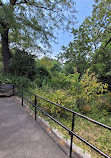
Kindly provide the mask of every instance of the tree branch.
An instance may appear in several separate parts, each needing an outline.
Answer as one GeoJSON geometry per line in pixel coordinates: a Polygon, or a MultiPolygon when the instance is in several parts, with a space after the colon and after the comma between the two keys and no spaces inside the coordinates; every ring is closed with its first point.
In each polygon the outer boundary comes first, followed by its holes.
{"type": "Polygon", "coordinates": [[[15,3],[15,5],[24,4],[28,4],[32,6],[36,6],[35,7],[47,10],[57,12],[52,9],[54,8],[49,8],[42,6],[35,4],[37,3],[31,2],[33,3],[26,1],[28,0],[25,0],[18,3],[15,3]]]}
{"type": "Polygon", "coordinates": [[[3,6],[3,2],[2,4],[1,0],[0,1],[0,6],[4,7],[3,6]]]}
{"type": "Polygon", "coordinates": [[[32,5],[36,6],[35,7],[47,10],[57,12],[52,9],[54,8],[49,8],[41,6],[39,6],[33,3],[32,5]]]}
{"type": "Polygon", "coordinates": [[[25,0],[18,3],[15,3],[15,5],[24,4],[29,3],[29,2],[25,0]]]}
{"type": "Polygon", "coordinates": [[[10,0],[10,4],[13,5],[15,5],[17,1],[18,0],[10,0]]]}
{"type": "Polygon", "coordinates": [[[107,43],[106,42],[104,49],[111,41],[111,36],[110,38],[107,43]]]}

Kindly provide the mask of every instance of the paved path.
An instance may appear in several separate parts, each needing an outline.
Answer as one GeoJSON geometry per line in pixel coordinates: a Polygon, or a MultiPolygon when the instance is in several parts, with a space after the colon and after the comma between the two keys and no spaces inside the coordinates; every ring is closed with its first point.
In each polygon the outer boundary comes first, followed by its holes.
{"type": "Polygon", "coordinates": [[[68,156],[66,152],[69,152],[69,150],[64,150],[64,149],[58,142],[57,138],[54,137],[54,134],[48,132],[39,120],[35,122],[32,116],[26,111],[21,106],[13,97],[9,97],[11,98],[0,98],[0,158],[68,158],[68,156]]]}

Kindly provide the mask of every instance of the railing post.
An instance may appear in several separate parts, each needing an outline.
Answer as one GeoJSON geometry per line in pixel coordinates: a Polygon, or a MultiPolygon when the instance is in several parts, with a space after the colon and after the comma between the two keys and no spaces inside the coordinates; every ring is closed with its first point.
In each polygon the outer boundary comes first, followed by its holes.
{"type": "MultiPolygon", "coordinates": [[[[73,135],[71,133],[71,138],[70,151],[70,157],[72,157],[72,147],[73,139],[73,135]]],[[[72,124],[72,132],[74,129],[74,120],[75,114],[73,112],[72,124]]]]}
{"type": "Polygon", "coordinates": [[[13,84],[13,97],[15,95],[14,88],[15,88],[13,84]]]}
{"type": "Polygon", "coordinates": [[[22,90],[22,107],[23,105],[23,88],[22,90]]]}
{"type": "Polygon", "coordinates": [[[37,111],[36,106],[37,102],[36,97],[35,95],[35,120],[36,122],[36,117],[37,111]]]}

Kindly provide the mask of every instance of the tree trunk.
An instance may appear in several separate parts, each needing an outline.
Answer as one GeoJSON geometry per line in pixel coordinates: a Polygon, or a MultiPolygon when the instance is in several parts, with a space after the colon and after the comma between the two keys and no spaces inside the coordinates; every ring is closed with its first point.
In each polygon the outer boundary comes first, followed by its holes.
{"type": "Polygon", "coordinates": [[[4,28],[4,30],[2,34],[1,33],[2,41],[2,54],[3,68],[3,72],[6,73],[10,73],[11,72],[11,68],[10,68],[9,64],[11,57],[11,53],[9,49],[9,45],[8,36],[9,29],[8,28],[4,28]]]}

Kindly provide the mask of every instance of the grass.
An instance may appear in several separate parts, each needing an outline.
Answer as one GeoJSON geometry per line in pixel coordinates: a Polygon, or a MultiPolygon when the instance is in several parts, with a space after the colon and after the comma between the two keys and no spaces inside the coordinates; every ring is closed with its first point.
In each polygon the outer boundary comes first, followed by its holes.
{"type": "MultiPolygon", "coordinates": [[[[111,151],[111,141],[110,143],[111,137],[111,133],[110,131],[92,123],[86,122],[86,120],[77,119],[75,122],[75,127],[74,132],[86,140],[99,149],[108,155],[110,155],[111,151]]],[[[91,154],[92,158],[102,158],[102,156],[88,146],[80,140],[74,136],[73,141],[76,145],[80,147],[84,150],[86,150],[91,154]]],[[[65,139],[70,139],[70,137],[67,131],[62,128],[62,127],[58,125],[53,121],[49,119],[51,118],[48,118],[42,114],[39,113],[39,115],[45,119],[45,120],[49,122],[49,123],[52,127],[57,129],[63,134],[65,139]]],[[[61,122],[71,129],[71,122],[68,122],[64,120],[61,117],[61,122]]]]}

